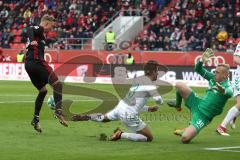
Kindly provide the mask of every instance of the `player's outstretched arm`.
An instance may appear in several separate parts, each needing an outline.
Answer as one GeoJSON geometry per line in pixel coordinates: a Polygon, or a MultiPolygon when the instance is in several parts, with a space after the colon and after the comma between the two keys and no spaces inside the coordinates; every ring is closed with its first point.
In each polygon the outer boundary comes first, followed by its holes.
{"type": "Polygon", "coordinates": [[[208,80],[212,79],[213,77],[214,79],[214,74],[207,70],[207,69],[203,67],[203,63],[207,62],[209,59],[210,58],[214,56],[214,54],[212,50],[210,49],[206,49],[206,50],[202,55],[202,59],[197,62],[195,66],[195,71],[199,74],[204,78],[208,80]]]}
{"type": "Polygon", "coordinates": [[[150,91],[149,92],[150,98],[151,96],[157,105],[162,105],[163,103],[163,99],[159,93],[156,86],[154,86],[154,89],[150,91]]]}

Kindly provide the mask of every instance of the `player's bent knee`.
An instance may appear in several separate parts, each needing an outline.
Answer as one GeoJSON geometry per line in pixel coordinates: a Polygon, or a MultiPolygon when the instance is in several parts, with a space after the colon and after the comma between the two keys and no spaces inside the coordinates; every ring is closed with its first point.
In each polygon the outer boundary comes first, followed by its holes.
{"type": "Polygon", "coordinates": [[[235,106],[240,112],[240,104],[236,104],[235,106]]]}
{"type": "Polygon", "coordinates": [[[186,141],[182,141],[183,144],[189,144],[190,142],[190,140],[186,141]]]}
{"type": "Polygon", "coordinates": [[[62,88],[62,83],[59,81],[57,81],[57,82],[53,84],[53,88],[59,90],[63,89],[62,88]]]}
{"type": "Polygon", "coordinates": [[[48,91],[46,90],[42,91],[40,91],[40,93],[45,94],[47,94],[48,91]]]}
{"type": "Polygon", "coordinates": [[[183,90],[183,88],[185,85],[185,84],[181,82],[177,82],[175,86],[178,90],[183,90]]]}
{"type": "Polygon", "coordinates": [[[175,87],[178,88],[179,88],[183,85],[182,84],[181,82],[176,82],[176,83],[175,87]]]}
{"type": "Polygon", "coordinates": [[[58,86],[62,86],[62,82],[61,82],[58,80],[51,84],[53,87],[58,86]]]}
{"type": "Polygon", "coordinates": [[[191,140],[191,138],[186,136],[182,136],[181,141],[183,142],[181,143],[188,144],[191,140]]]}
{"type": "Polygon", "coordinates": [[[46,94],[48,93],[46,92],[48,92],[46,88],[42,89],[41,90],[40,88],[39,93],[46,94]]]}
{"type": "Polygon", "coordinates": [[[236,105],[235,106],[240,112],[240,101],[237,101],[236,105]]]}
{"type": "Polygon", "coordinates": [[[57,81],[55,85],[57,86],[61,86],[62,88],[62,82],[58,81],[57,81]]]}

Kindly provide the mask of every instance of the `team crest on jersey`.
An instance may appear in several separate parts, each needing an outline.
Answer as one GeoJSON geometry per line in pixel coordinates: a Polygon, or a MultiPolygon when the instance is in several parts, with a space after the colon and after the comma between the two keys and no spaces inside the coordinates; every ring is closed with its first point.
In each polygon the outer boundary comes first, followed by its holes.
{"type": "Polygon", "coordinates": [[[39,29],[39,26],[34,26],[35,29],[39,29]]]}

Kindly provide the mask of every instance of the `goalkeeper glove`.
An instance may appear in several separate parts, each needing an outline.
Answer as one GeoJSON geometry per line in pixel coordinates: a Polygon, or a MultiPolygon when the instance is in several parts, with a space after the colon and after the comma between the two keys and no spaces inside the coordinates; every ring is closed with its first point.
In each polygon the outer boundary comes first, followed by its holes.
{"type": "Polygon", "coordinates": [[[204,63],[210,60],[209,59],[209,58],[214,57],[214,53],[212,49],[208,48],[207,48],[202,55],[202,59],[204,63]]]}

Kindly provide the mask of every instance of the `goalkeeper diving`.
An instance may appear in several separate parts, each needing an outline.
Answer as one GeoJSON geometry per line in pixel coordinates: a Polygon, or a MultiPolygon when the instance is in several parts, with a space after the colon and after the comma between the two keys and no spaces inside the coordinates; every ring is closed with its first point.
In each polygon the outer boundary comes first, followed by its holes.
{"type": "Polygon", "coordinates": [[[199,97],[193,90],[184,83],[180,82],[176,82],[176,100],[170,100],[166,103],[171,107],[174,107],[179,110],[181,107],[182,99],[184,99],[186,107],[190,110],[191,114],[191,121],[189,126],[184,129],[178,129],[174,131],[174,134],[181,136],[181,141],[184,143],[188,143],[206,126],[212,121],[214,117],[222,113],[224,107],[228,99],[232,97],[233,92],[228,79],[230,66],[227,64],[219,64],[216,68],[215,73],[208,71],[202,64],[206,63],[209,59],[215,55],[211,49],[207,49],[202,55],[202,57],[195,65],[195,71],[199,74],[209,82],[209,86],[205,93],[203,97],[199,97]]]}

